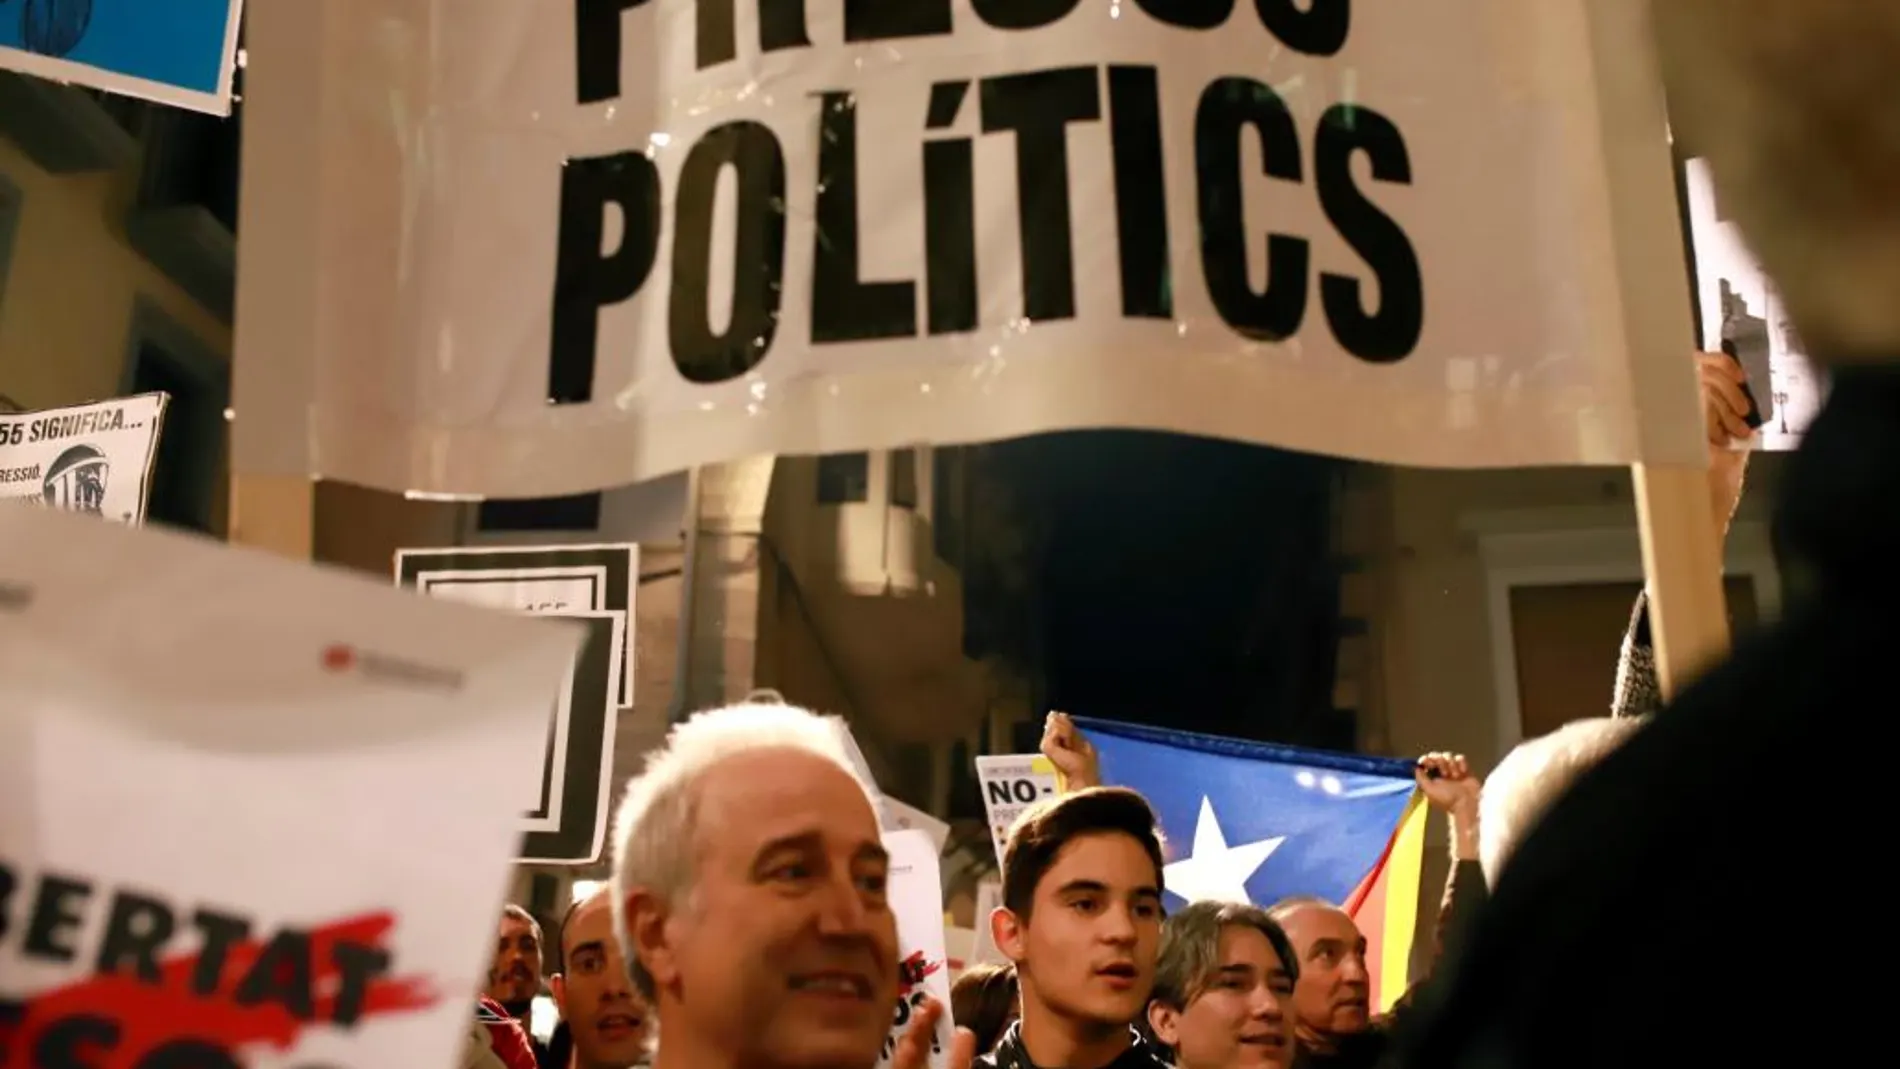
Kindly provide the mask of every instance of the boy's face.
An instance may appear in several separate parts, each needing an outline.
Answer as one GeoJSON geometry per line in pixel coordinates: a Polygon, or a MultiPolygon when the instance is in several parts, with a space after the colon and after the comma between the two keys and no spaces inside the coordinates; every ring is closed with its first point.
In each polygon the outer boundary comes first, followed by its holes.
{"type": "Polygon", "coordinates": [[[1056,1015],[1073,1020],[1105,1024],[1128,1024],[1142,1014],[1152,988],[1163,914],[1156,867],[1144,847],[1124,832],[1105,832],[1080,835],[1064,845],[1035,888],[1028,918],[1002,910],[994,918],[997,946],[1018,965],[1024,1002],[1033,999],[1056,1015]]]}

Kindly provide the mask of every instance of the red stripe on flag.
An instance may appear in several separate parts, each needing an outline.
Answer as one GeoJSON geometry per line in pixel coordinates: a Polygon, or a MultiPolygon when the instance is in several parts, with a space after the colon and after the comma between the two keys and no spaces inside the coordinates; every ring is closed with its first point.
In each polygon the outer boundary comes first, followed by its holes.
{"type": "Polygon", "coordinates": [[[1366,941],[1365,966],[1369,975],[1371,1004],[1375,1009],[1382,1004],[1381,978],[1385,934],[1387,877],[1391,855],[1405,821],[1401,820],[1399,827],[1389,839],[1376,864],[1349,897],[1342,908],[1350,915],[1366,941]]]}

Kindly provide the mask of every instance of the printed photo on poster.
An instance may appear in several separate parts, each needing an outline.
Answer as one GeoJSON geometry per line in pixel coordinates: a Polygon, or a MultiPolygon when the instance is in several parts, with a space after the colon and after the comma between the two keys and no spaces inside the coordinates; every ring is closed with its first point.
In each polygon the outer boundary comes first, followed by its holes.
{"type": "Polygon", "coordinates": [[[1702,350],[1727,352],[1743,365],[1761,422],[1752,446],[1775,451],[1794,450],[1826,397],[1826,382],[1808,359],[1774,287],[1749,250],[1738,227],[1725,217],[1716,198],[1706,162],[1698,157],[1685,163],[1683,177],[1702,350]]]}
{"type": "Polygon", "coordinates": [[[0,414],[0,502],[34,502],[54,509],[91,514],[119,524],[136,525],[143,523],[168,397],[159,392],[57,409],[0,414]]]}
{"type": "Polygon", "coordinates": [[[243,0],[0,0],[0,66],[38,77],[80,85],[216,115],[229,115],[243,0]]]}

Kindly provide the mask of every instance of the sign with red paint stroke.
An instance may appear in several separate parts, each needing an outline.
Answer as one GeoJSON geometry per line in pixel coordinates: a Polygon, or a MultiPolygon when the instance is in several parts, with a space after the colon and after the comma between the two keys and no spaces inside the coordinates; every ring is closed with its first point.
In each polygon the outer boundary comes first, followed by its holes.
{"type": "Polygon", "coordinates": [[[910,1026],[913,1016],[926,999],[935,998],[947,1009],[938,1025],[930,1063],[936,1069],[945,1066],[953,1027],[949,1012],[950,1000],[943,921],[943,904],[938,850],[928,832],[914,828],[885,832],[883,842],[892,859],[887,891],[898,924],[900,980],[892,1027],[878,1065],[889,1066],[897,1041],[910,1026]]]}
{"type": "Polygon", "coordinates": [[[0,510],[0,758],[0,1066],[49,1069],[334,1069],[451,1064],[462,1047],[496,919],[496,894],[514,852],[515,798],[537,774],[547,703],[565,679],[581,635],[570,625],[469,608],[158,530],[130,530],[45,510],[0,510]]]}

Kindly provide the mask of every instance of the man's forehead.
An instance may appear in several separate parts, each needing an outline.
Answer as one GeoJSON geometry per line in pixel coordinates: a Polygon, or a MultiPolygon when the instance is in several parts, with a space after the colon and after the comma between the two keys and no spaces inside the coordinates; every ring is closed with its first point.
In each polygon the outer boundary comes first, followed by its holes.
{"type": "Polygon", "coordinates": [[[504,935],[513,935],[533,931],[534,926],[528,921],[512,915],[505,914],[501,917],[499,932],[504,935]]]}
{"type": "Polygon", "coordinates": [[[828,840],[843,840],[854,846],[862,842],[876,843],[879,837],[876,817],[862,787],[848,772],[819,756],[794,749],[756,751],[727,758],[703,773],[699,784],[700,832],[705,843],[750,851],[776,840],[815,832],[828,840]]]}
{"type": "Polygon", "coordinates": [[[597,892],[577,907],[565,926],[563,937],[563,952],[585,943],[606,940],[612,933],[612,912],[610,891],[597,892]]]}
{"type": "Polygon", "coordinates": [[[1282,927],[1294,942],[1307,942],[1320,939],[1336,939],[1349,940],[1358,938],[1360,934],[1353,919],[1341,909],[1327,905],[1313,903],[1299,906],[1282,917],[1282,927]]]}

